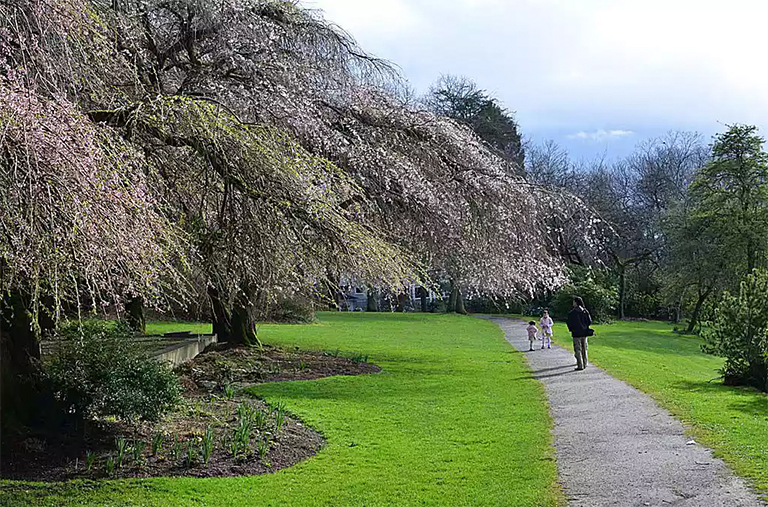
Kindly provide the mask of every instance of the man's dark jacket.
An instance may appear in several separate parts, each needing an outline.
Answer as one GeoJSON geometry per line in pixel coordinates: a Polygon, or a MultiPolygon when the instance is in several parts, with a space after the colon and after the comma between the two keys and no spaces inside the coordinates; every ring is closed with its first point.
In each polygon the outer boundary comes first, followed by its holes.
{"type": "Polygon", "coordinates": [[[575,307],[568,313],[567,324],[568,328],[573,337],[584,337],[588,335],[587,330],[592,323],[591,317],[589,313],[585,308],[579,307],[575,307]]]}

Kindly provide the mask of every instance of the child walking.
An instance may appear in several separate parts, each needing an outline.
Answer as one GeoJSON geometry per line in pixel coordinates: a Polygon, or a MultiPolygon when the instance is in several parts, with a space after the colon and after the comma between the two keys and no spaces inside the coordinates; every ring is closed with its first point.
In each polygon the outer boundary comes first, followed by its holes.
{"type": "Polygon", "coordinates": [[[541,349],[545,349],[545,344],[547,348],[551,348],[552,330],[553,325],[553,321],[549,315],[548,310],[544,310],[543,315],[541,319],[539,324],[541,328],[542,342],[541,349]]]}
{"type": "Polygon", "coordinates": [[[530,343],[530,347],[529,351],[534,351],[533,345],[537,335],[538,329],[534,321],[530,321],[528,326],[526,329],[528,334],[528,338],[530,343]]]}

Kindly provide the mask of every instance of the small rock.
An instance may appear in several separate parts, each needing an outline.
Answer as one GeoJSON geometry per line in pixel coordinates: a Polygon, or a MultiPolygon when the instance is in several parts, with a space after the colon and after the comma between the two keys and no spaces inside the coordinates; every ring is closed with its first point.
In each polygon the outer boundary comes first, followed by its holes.
{"type": "Polygon", "coordinates": [[[217,382],[207,381],[202,381],[202,380],[198,382],[199,386],[209,391],[211,391],[215,390],[217,386],[217,382]]]}

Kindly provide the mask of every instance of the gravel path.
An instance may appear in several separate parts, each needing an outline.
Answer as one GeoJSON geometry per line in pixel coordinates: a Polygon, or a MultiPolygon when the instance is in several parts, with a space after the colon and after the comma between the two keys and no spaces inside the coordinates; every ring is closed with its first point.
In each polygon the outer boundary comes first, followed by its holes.
{"type": "Polygon", "coordinates": [[[575,359],[572,352],[558,347],[530,352],[524,323],[512,319],[490,318],[504,330],[508,343],[526,354],[534,377],[544,383],[554,421],[554,436],[560,480],[571,506],[599,507],[603,506],[756,507],[765,505],[745,485],[744,481],[734,476],[719,459],[713,458],[711,451],[696,444],[689,444],[682,425],[646,395],[590,364],[584,371],[574,371],[575,359]]]}

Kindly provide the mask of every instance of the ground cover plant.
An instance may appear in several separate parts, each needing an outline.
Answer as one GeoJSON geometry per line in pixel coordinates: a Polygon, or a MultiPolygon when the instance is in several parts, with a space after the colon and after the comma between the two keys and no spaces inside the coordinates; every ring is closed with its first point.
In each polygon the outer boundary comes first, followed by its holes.
{"type": "MultiPolygon", "coordinates": [[[[649,394],[661,405],[685,423],[696,441],[711,448],[739,474],[749,479],[763,497],[768,498],[768,402],[768,395],[751,388],[726,386],[719,377],[724,360],[701,352],[702,339],[693,335],[673,334],[671,325],[658,322],[617,322],[613,324],[595,326],[597,336],[590,338],[589,351],[590,361],[603,368],[610,374],[649,394]]],[[[556,344],[572,349],[572,343],[564,324],[556,324],[554,330],[556,344]]]]}
{"type": "Polygon", "coordinates": [[[315,457],[278,473],[251,477],[217,479],[167,478],[99,483],[69,483],[43,486],[8,482],[2,483],[6,504],[147,506],[200,505],[212,506],[265,505],[324,506],[443,505],[556,506],[562,497],[556,486],[556,468],[548,428],[550,423],[542,387],[529,377],[522,355],[510,348],[499,329],[490,322],[454,315],[320,313],[321,324],[296,326],[268,325],[260,327],[260,337],[268,344],[312,350],[346,351],[366,355],[383,370],[375,375],[333,377],[316,380],[263,384],[248,390],[276,406],[281,405],[326,436],[327,446],[315,457]]]}
{"type": "Polygon", "coordinates": [[[88,320],[62,327],[64,336],[45,358],[47,375],[61,406],[60,412],[78,416],[76,425],[49,424],[36,429],[3,435],[3,451],[0,469],[4,478],[51,481],[82,479],[170,476],[214,477],[248,475],[272,472],[294,464],[315,454],[322,445],[322,437],[289,414],[283,404],[270,405],[243,393],[243,387],[258,383],[373,373],[381,370],[358,353],[300,351],[293,347],[289,350],[270,346],[246,348],[232,348],[222,344],[211,347],[202,354],[172,371],[167,367],[146,357],[147,344],[119,322],[88,320]],[[174,404],[167,404],[166,391],[174,394],[174,404]]]}

